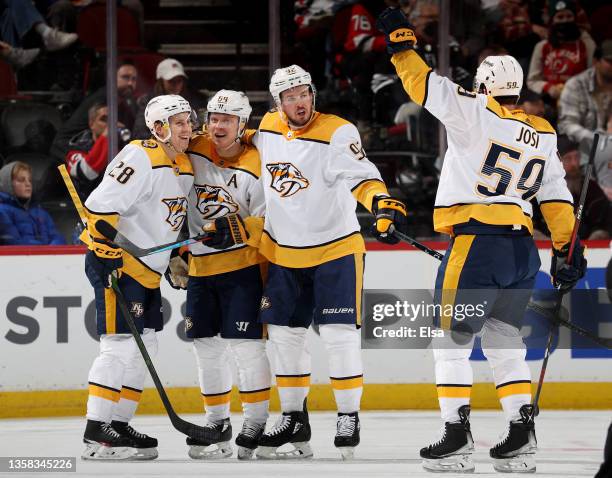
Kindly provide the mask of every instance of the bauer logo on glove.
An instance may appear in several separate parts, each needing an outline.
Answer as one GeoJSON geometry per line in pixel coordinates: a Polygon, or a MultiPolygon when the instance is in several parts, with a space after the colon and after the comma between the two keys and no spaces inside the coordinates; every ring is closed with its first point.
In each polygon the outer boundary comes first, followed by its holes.
{"type": "Polygon", "coordinates": [[[208,233],[208,239],[206,245],[215,249],[226,249],[233,246],[245,243],[249,237],[243,219],[237,214],[229,214],[223,217],[215,219],[215,221],[207,224],[203,227],[204,231],[208,233]]]}

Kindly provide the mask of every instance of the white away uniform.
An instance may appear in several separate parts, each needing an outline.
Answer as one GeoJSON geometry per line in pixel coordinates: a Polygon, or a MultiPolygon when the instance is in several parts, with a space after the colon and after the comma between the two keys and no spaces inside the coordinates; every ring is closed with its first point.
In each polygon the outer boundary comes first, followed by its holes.
{"type": "MultiPolygon", "coordinates": [[[[267,420],[270,391],[270,368],[265,349],[264,328],[257,320],[263,285],[261,268],[265,260],[252,245],[244,244],[221,250],[210,248],[201,242],[190,245],[189,274],[186,314],[186,335],[194,340],[194,351],[198,364],[200,384],[208,421],[217,423],[229,418],[232,375],[229,362],[231,353],[238,365],[238,384],[246,421],[264,426],[267,420]]],[[[265,204],[260,176],[261,165],[258,152],[253,146],[246,146],[237,157],[229,159],[219,157],[209,136],[205,134],[194,137],[190,143],[188,153],[194,168],[195,178],[194,185],[189,195],[189,227],[191,236],[202,233],[204,226],[217,218],[234,213],[244,218],[252,235],[261,234],[265,204]],[[252,225],[260,230],[254,234],[252,225]]]]}

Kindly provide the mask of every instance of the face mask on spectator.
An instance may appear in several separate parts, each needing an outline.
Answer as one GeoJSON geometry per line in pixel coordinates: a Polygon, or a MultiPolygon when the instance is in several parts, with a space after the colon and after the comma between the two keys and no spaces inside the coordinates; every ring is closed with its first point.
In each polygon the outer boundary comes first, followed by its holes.
{"type": "Polygon", "coordinates": [[[560,41],[573,41],[577,40],[580,36],[580,31],[577,24],[574,22],[563,22],[551,25],[551,32],[552,36],[557,38],[560,41]]]}

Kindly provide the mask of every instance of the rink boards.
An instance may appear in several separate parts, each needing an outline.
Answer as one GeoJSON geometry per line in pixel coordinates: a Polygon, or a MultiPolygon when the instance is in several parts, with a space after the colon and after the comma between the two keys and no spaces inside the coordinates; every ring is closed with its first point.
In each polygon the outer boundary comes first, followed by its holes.
{"type": "MultiPolygon", "coordinates": [[[[79,415],[85,413],[87,372],[97,352],[93,292],[84,274],[82,248],[69,247],[5,248],[0,253],[0,315],[0,417],[79,415]]],[[[430,350],[387,349],[383,350],[364,350],[364,409],[437,409],[436,391],[433,382],[433,362],[430,350]]],[[[542,396],[542,408],[609,409],[612,398],[612,353],[607,350],[572,347],[553,351],[546,376],[546,383],[542,396]]],[[[178,412],[198,413],[202,408],[191,344],[184,339],[182,315],[185,305],[185,293],[171,289],[163,280],[162,289],[167,324],[159,337],[160,350],[154,362],[178,412]]],[[[421,252],[405,248],[398,250],[375,244],[369,247],[364,282],[364,289],[430,289],[434,282],[438,261],[421,252]]],[[[312,385],[309,401],[311,409],[330,410],[335,408],[327,371],[326,356],[319,338],[311,332],[309,342],[313,363],[312,385]]],[[[484,361],[475,359],[472,400],[474,408],[499,408],[488,365],[484,361]]],[[[604,269],[611,255],[607,242],[589,244],[589,270],[583,286],[591,289],[604,288],[604,269]]],[[[154,389],[146,389],[139,410],[144,413],[161,413],[163,409],[154,389]]],[[[603,337],[612,337],[612,309],[604,294],[599,294],[608,322],[599,324],[598,334],[603,337]]],[[[550,249],[545,245],[539,250],[542,261],[541,282],[547,280],[546,273],[550,266],[550,249]]],[[[537,356],[530,363],[533,380],[537,380],[541,363],[537,356]]],[[[239,409],[237,393],[233,393],[232,408],[239,409]]],[[[278,396],[273,392],[271,407],[278,408],[278,396]]],[[[440,249],[444,247],[441,243],[431,245],[440,249]]]]}

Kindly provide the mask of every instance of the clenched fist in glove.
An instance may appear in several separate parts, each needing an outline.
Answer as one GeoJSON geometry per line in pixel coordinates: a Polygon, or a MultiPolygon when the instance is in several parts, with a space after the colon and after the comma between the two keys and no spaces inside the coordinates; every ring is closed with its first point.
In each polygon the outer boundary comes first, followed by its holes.
{"type": "Polygon", "coordinates": [[[580,245],[579,239],[577,239],[570,259],[568,257],[570,244],[564,245],[561,250],[552,249],[551,274],[553,285],[563,293],[572,289],[580,279],[584,276],[587,265],[587,261],[584,257],[584,247],[580,245]]]}
{"type": "Polygon", "coordinates": [[[407,213],[406,206],[400,200],[390,197],[376,197],[373,202],[372,211],[375,216],[375,222],[372,228],[373,235],[381,242],[389,244],[397,244],[400,240],[392,234],[395,229],[401,232],[405,231],[407,224],[407,213]]]}
{"type": "Polygon", "coordinates": [[[384,33],[387,46],[388,53],[393,54],[406,50],[415,48],[417,41],[414,31],[414,27],[410,24],[407,18],[401,9],[389,7],[380,14],[377,20],[376,25],[377,29],[384,33]]]}
{"type": "Polygon", "coordinates": [[[208,233],[205,245],[215,249],[226,249],[238,244],[244,244],[249,237],[243,220],[239,214],[228,214],[228,215],[218,218],[213,222],[209,223],[204,226],[204,231],[208,233]]]}
{"type": "Polygon", "coordinates": [[[102,239],[94,238],[90,246],[89,257],[87,262],[94,270],[103,282],[105,288],[111,288],[111,274],[116,270],[123,267],[122,250],[113,243],[102,239]]]}

